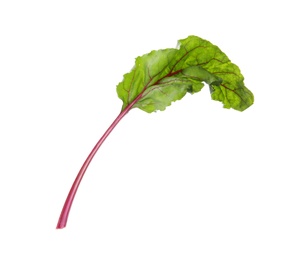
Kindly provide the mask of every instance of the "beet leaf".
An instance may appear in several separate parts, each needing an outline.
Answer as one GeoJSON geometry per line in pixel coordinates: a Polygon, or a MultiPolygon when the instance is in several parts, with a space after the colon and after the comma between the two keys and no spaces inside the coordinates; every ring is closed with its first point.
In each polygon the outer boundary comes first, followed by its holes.
{"type": "Polygon", "coordinates": [[[63,207],[57,226],[58,229],[66,227],[68,217],[75,195],[86,170],[97,151],[102,144],[121,119],[133,108],[138,108],[146,112],[150,113],[158,110],[162,111],[174,101],[180,100],[188,93],[194,94],[202,89],[205,83],[209,85],[212,99],[223,103],[224,108],[232,108],[239,111],[243,111],[253,104],[254,97],[250,90],[246,88],[243,81],[244,79],[237,65],[233,64],[229,59],[219,48],[208,41],[195,36],[189,36],[188,38],[179,40],[177,48],[173,48],[154,51],[136,58],[135,65],[130,72],[124,75],[123,80],[117,86],[117,92],[118,96],[123,102],[122,110],[114,121],[94,147],[81,168],[74,182],[63,207]]]}

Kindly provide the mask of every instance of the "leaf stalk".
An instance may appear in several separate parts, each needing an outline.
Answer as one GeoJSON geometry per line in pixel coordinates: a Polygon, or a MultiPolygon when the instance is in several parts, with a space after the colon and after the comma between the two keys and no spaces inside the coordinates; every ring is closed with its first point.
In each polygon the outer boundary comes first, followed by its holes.
{"type": "Polygon", "coordinates": [[[96,144],[86,159],[76,177],[75,181],[74,181],[66,199],[57,224],[56,228],[59,229],[65,228],[67,223],[68,218],[74,198],[85,173],[88,167],[96,153],[105,140],[109,135],[115,127],[121,120],[131,109],[134,104],[139,99],[136,99],[123,110],[120,113],[106,131],[96,144]]]}

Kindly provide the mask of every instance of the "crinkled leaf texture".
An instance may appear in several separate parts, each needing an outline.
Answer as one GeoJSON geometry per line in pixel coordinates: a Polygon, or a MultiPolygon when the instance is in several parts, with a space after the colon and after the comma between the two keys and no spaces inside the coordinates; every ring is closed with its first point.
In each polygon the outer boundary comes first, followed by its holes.
{"type": "Polygon", "coordinates": [[[117,93],[119,97],[123,102],[122,110],[129,106],[136,107],[149,113],[159,110],[163,111],[168,106],[174,101],[179,100],[189,93],[193,94],[199,91],[203,88],[204,82],[209,85],[212,99],[222,102],[225,108],[231,108],[242,111],[252,105],[254,101],[254,97],[250,90],[246,88],[243,81],[244,79],[238,67],[230,61],[228,57],[216,46],[207,41],[196,36],[190,36],[187,38],[179,41],[176,49],[171,48],[151,52],[142,56],[136,58],[135,65],[131,71],[124,75],[123,81],[117,85],[117,93]]]}

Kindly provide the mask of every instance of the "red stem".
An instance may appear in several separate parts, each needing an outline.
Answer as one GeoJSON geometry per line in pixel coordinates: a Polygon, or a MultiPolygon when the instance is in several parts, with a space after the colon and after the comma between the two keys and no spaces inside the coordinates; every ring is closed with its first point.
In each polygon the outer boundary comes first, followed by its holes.
{"type": "Polygon", "coordinates": [[[59,229],[66,227],[67,222],[70,210],[77,191],[81,181],[90,163],[98,150],[102,144],[115,127],[120,121],[131,109],[133,105],[137,102],[140,97],[141,96],[137,96],[139,97],[130,104],[123,110],[121,112],[99,140],[90,153],[82,166],[70,190],[60,215],[58,223],[56,228],[59,229]]]}

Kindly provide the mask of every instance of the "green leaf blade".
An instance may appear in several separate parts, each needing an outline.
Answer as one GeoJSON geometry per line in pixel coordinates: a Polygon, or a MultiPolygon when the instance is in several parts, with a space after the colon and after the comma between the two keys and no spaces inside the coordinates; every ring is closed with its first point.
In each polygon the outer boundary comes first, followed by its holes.
{"type": "Polygon", "coordinates": [[[187,92],[194,93],[201,90],[203,86],[202,82],[188,80],[187,78],[183,77],[167,77],[160,81],[157,85],[153,85],[153,87],[146,89],[141,99],[133,106],[139,108],[144,111],[150,113],[158,110],[162,111],[173,102],[181,99],[185,96],[187,92]]]}
{"type": "Polygon", "coordinates": [[[239,111],[243,111],[254,103],[254,96],[252,92],[244,86],[244,78],[239,69],[236,65],[230,62],[221,65],[212,72],[212,74],[217,75],[223,79],[222,84],[216,85],[211,86],[211,91],[212,91],[211,95],[213,100],[220,101],[224,104],[224,108],[232,108],[239,111]]]}
{"type": "Polygon", "coordinates": [[[165,83],[153,86],[153,87],[149,89],[144,93],[143,98],[138,101],[135,105],[134,107],[140,108],[142,110],[149,113],[159,110],[162,111],[168,106],[170,106],[173,101],[179,100],[183,98],[187,92],[187,86],[184,84],[178,84],[175,82],[173,83],[169,83],[165,84],[165,83]],[[175,86],[178,85],[177,87],[175,86]]]}
{"type": "Polygon", "coordinates": [[[232,108],[236,110],[243,111],[254,103],[254,97],[251,91],[244,86],[244,79],[238,67],[229,60],[229,59],[219,48],[208,41],[196,36],[190,36],[185,39],[179,40],[177,49],[168,49],[153,51],[140,57],[136,58],[135,65],[131,72],[124,75],[123,81],[118,84],[117,89],[118,96],[123,102],[123,109],[130,105],[149,113],[158,110],[162,111],[174,101],[182,99],[188,93],[194,94],[202,89],[204,81],[209,85],[212,99],[222,102],[225,108],[232,108]]]}
{"type": "Polygon", "coordinates": [[[126,108],[130,104],[147,88],[151,86],[161,78],[168,74],[169,67],[168,66],[174,56],[174,53],[178,50],[172,49],[166,49],[164,50],[152,51],[149,53],[142,56],[137,57],[135,61],[135,65],[132,70],[128,73],[124,75],[123,81],[117,85],[117,93],[119,97],[123,102],[123,106],[122,109],[126,108]]]}

